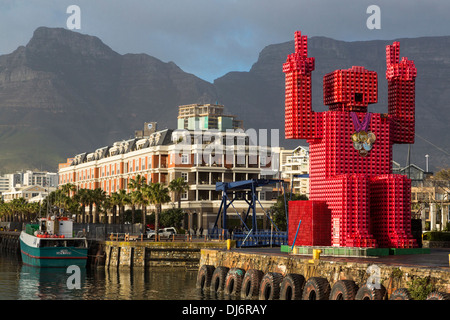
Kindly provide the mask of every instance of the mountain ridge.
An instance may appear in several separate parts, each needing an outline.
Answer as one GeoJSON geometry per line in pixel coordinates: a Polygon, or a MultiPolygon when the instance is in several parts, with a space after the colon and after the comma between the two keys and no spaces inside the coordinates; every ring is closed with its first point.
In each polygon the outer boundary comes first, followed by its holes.
{"type": "MultiPolygon", "coordinates": [[[[231,71],[216,79],[212,83],[185,72],[174,61],[164,62],[145,53],[133,53],[119,54],[96,37],[60,28],[41,27],[36,29],[29,42],[10,53],[0,56],[0,151],[0,171],[7,172],[23,169],[43,169],[55,171],[58,163],[81,152],[88,152],[122,139],[127,139],[147,121],[157,121],[159,130],[166,127],[175,128],[179,105],[195,103],[219,103],[244,122],[245,128],[266,129],[279,129],[280,144],[290,148],[307,143],[303,140],[284,140],[284,77],[282,65],[294,48],[293,41],[268,45],[261,52],[249,71],[231,71]]],[[[401,38],[401,55],[415,61],[418,69],[416,101],[416,131],[419,136],[446,150],[450,149],[446,127],[449,118],[444,106],[450,99],[450,90],[445,84],[450,82],[450,37],[401,38]]],[[[387,110],[387,84],[385,78],[385,46],[393,41],[381,40],[346,42],[324,37],[310,37],[309,42],[309,56],[316,57],[316,69],[313,73],[313,110],[326,111],[321,95],[323,75],[334,70],[359,65],[378,72],[379,84],[378,105],[369,107],[369,111],[380,112],[387,110]]],[[[430,154],[430,166],[448,166],[448,156],[420,138],[413,147],[413,154],[419,154],[410,161],[423,166],[425,152],[430,154]]],[[[406,146],[394,146],[394,159],[404,165],[406,146]]]]}

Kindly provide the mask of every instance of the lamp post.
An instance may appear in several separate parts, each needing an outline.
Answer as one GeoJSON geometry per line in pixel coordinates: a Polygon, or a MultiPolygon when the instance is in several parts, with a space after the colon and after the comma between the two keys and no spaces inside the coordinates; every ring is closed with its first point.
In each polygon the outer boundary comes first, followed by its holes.
{"type": "Polygon", "coordinates": [[[428,161],[429,155],[427,154],[425,155],[426,161],[426,172],[429,172],[429,166],[428,161]]]}

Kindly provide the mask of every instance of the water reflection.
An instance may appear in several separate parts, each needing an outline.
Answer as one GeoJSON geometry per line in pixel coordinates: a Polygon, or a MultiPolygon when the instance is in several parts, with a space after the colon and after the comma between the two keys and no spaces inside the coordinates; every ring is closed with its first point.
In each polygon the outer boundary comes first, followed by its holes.
{"type": "Polygon", "coordinates": [[[37,299],[41,300],[48,299],[74,300],[78,299],[101,300],[175,300],[196,299],[200,298],[195,289],[196,271],[187,271],[183,269],[171,270],[152,269],[148,270],[113,269],[109,270],[101,268],[93,269],[81,269],[81,289],[69,289],[66,282],[71,275],[63,268],[39,268],[22,265],[20,273],[20,279],[18,285],[18,293],[19,299],[37,299]]]}
{"type": "Polygon", "coordinates": [[[67,282],[72,273],[67,273],[65,268],[39,268],[21,264],[20,258],[0,252],[0,300],[46,300],[50,299],[65,300],[236,300],[240,297],[232,297],[219,293],[212,292],[208,289],[203,291],[196,288],[197,271],[179,268],[123,269],[88,268],[80,270],[80,289],[68,289],[67,282]]]}
{"type": "MultiPolygon", "coordinates": [[[[69,289],[67,285],[67,281],[71,273],[66,273],[66,268],[39,268],[26,265],[21,265],[20,278],[18,285],[18,291],[19,299],[30,300],[42,300],[55,299],[66,300],[83,299],[83,290],[69,289]]],[[[82,287],[86,285],[86,270],[80,268],[80,280],[82,287]]]]}

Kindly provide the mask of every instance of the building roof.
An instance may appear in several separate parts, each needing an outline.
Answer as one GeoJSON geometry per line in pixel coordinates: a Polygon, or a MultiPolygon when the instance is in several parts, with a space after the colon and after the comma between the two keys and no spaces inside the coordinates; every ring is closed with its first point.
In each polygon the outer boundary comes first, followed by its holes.
{"type": "Polygon", "coordinates": [[[147,138],[134,138],[115,142],[112,146],[107,146],[97,149],[93,152],[89,153],[86,152],[76,155],[70,165],[73,166],[81,164],[86,162],[98,160],[112,156],[120,154],[124,154],[133,151],[145,148],[162,145],[167,145],[172,144],[172,129],[165,129],[153,133],[147,138]]]}

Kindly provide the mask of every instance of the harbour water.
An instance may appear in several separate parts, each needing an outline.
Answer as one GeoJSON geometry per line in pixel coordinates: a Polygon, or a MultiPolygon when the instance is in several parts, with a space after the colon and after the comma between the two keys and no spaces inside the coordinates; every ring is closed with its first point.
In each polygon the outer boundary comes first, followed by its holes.
{"type": "Polygon", "coordinates": [[[71,272],[67,273],[67,268],[37,268],[22,264],[19,254],[0,251],[0,300],[47,300],[51,299],[66,300],[208,300],[212,297],[209,297],[195,288],[197,271],[178,268],[158,268],[142,270],[108,270],[104,268],[91,268],[81,269],[79,287],[71,289],[71,272]]]}

